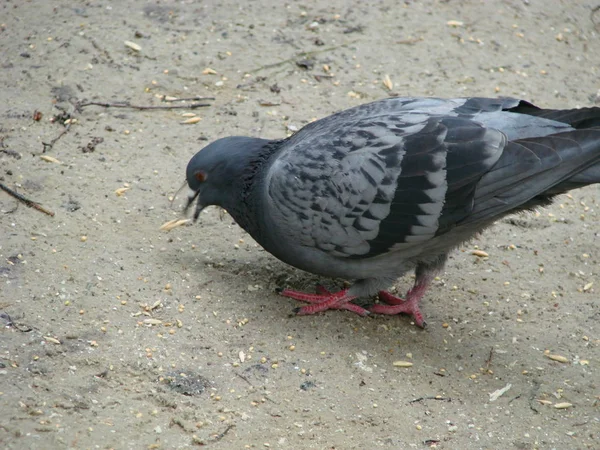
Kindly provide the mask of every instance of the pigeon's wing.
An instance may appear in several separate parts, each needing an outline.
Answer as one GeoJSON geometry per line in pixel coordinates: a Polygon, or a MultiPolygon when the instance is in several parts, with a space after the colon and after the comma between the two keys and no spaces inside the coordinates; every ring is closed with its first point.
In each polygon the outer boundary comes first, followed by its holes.
{"type": "Polygon", "coordinates": [[[423,244],[432,239],[441,238],[454,228],[464,226],[471,230],[482,228],[503,214],[545,203],[549,197],[597,176],[599,155],[597,151],[599,115],[597,109],[564,111],[542,110],[526,102],[513,99],[388,99],[345,111],[309,125],[287,140],[268,170],[265,183],[269,207],[281,234],[298,245],[317,248],[339,257],[364,258],[423,244]]]}
{"type": "Polygon", "coordinates": [[[370,112],[363,117],[355,112],[341,120],[328,120],[292,137],[273,161],[265,178],[269,210],[283,238],[302,246],[314,247],[339,257],[365,258],[384,253],[401,245],[419,245],[468,215],[471,210],[476,183],[498,160],[507,141],[506,136],[496,129],[487,128],[466,115],[438,113],[454,111],[455,104],[437,105],[434,113],[419,109],[370,112]]]}

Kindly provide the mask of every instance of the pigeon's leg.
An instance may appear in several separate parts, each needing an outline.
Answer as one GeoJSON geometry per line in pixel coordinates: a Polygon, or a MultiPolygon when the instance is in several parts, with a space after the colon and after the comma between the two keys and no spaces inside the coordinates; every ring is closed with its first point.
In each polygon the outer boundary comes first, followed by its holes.
{"type": "Polygon", "coordinates": [[[380,300],[387,304],[376,304],[369,308],[369,311],[373,313],[392,315],[402,313],[412,316],[417,326],[424,328],[426,323],[419,307],[419,302],[427,290],[436,272],[444,267],[447,255],[440,255],[438,259],[428,264],[422,263],[418,264],[415,272],[416,278],[413,287],[408,291],[405,300],[397,297],[385,291],[380,291],[379,296],[380,300]]]}
{"type": "Polygon", "coordinates": [[[369,314],[368,310],[350,302],[357,297],[347,295],[347,289],[335,293],[331,293],[325,288],[319,285],[316,289],[318,294],[310,294],[302,292],[285,289],[279,292],[283,296],[306,302],[312,304],[296,309],[297,315],[309,315],[329,309],[345,309],[353,312],[361,316],[365,316],[369,314]]]}
{"type": "Polygon", "coordinates": [[[416,284],[407,293],[406,297],[404,300],[385,291],[379,291],[379,298],[387,304],[376,304],[369,308],[369,311],[373,313],[392,315],[403,313],[412,316],[417,326],[424,328],[426,324],[418,304],[429,286],[427,281],[422,284],[416,284]]]}
{"type": "Polygon", "coordinates": [[[402,304],[406,302],[406,299],[401,298],[394,295],[386,291],[379,291],[378,294],[378,299],[382,302],[383,302],[387,305],[398,305],[402,304]]]}

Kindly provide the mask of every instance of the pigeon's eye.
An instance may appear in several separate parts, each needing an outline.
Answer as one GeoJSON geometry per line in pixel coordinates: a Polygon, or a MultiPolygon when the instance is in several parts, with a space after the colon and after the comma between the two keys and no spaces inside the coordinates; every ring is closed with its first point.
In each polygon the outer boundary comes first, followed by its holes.
{"type": "Polygon", "coordinates": [[[207,176],[205,172],[200,171],[195,174],[195,178],[198,179],[196,180],[202,183],[203,182],[206,180],[207,176]]]}

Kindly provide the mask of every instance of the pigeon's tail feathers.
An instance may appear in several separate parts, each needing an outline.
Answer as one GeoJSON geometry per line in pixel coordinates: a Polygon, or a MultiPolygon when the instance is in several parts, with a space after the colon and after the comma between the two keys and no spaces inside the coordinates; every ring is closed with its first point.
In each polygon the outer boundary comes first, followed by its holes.
{"type": "Polygon", "coordinates": [[[534,116],[558,122],[567,124],[576,129],[585,129],[589,128],[600,127],[600,107],[589,107],[563,110],[545,109],[539,108],[525,101],[521,100],[518,105],[507,110],[507,111],[534,116]]]}
{"type": "Polygon", "coordinates": [[[473,210],[463,224],[489,220],[503,214],[521,209],[528,209],[548,202],[551,197],[569,190],[591,184],[600,183],[600,127],[576,130],[543,137],[522,139],[509,142],[505,148],[502,155],[492,169],[481,178],[475,194],[473,210]]]}

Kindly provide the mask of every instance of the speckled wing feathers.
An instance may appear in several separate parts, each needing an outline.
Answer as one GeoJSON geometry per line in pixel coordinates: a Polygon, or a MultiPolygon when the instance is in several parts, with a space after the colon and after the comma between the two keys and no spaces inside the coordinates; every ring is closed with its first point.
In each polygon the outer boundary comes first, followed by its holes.
{"type": "Polygon", "coordinates": [[[398,162],[403,156],[402,144],[403,138],[400,134],[384,133],[385,128],[371,124],[362,124],[345,133],[339,134],[332,141],[330,136],[322,136],[322,141],[314,141],[302,149],[301,156],[292,149],[274,163],[270,170],[268,193],[274,208],[278,210],[291,236],[300,236],[301,245],[313,246],[338,256],[363,255],[371,249],[367,241],[374,239],[379,231],[379,224],[389,213],[395,190],[395,182],[400,170],[398,162]]]}
{"type": "Polygon", "coordinates": [[[332,116],[307,127],[308,133],[293,136],[270,168],[266,184],[271,205],[277,213],[282,232],[302,245],[317,248],[339,257],[363,258],[380,254],[403,245],[417,245],[436,236],[441,227],[449,226],[470,212],[475,181],[496,162],[506,141],[504,135],[496,130],[485,128],[462,114],[452,113],[466,101],[397,99],[368,105],[332,116]]]}

